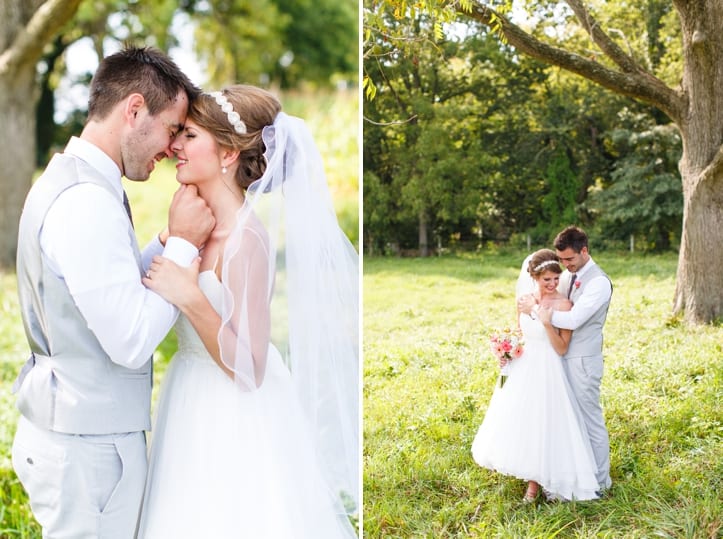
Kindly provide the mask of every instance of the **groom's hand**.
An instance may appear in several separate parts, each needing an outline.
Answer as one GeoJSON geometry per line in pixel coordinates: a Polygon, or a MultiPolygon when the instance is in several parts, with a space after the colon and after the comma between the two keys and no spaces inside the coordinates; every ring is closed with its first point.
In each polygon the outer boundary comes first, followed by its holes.
{"type": "Polygon", "coordinates": [[[169,222],[168,226],[170,236],[181,237],[199,248],[203,246],[215,225],[215,218],[205,200],[198,195],[197,187],[193,185],[181,185],[173,197],[169,211],[169,222]]]}
{"type": "Polygon", "coordinates": [[[536,300],[533,294],[525,294],[518,299],[517,304],[518,312],[526,314],[530,314],[533,308],[536,304],[536,300]]]}
{"type": "Polygon", "coordinates": [[[545,325],[551,325],[551,320],[553,311],[551,307],[540,307],[537,314],[541,322],[545,325]]]}

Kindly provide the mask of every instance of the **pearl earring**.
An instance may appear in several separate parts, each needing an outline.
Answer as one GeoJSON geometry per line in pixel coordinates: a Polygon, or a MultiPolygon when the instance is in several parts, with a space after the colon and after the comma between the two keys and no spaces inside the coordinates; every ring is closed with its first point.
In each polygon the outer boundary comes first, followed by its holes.
{"type": "Polygon", "coordinates": [[[227,172],[227,167],[223,166],[222,169],[222,174],[226,174],[227,172]]]}

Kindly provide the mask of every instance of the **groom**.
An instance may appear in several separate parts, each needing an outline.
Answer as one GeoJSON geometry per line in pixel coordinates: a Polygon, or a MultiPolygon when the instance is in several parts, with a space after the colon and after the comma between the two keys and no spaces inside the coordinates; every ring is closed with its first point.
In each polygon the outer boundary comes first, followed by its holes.
{"type": "Polygon", "coordinates": [[[120,176],[136,181],[146,181],[158,160],[171,156],[170,143],[185,121],[189,103],[199,91],[169,58],[155,49],[127,48],[102,60],[91,82],[87,122],[80,136],[72,138],[62,154],[55,155],[27,196],[19,226],[17,273],[22,316],[31,354],[13,387],[21,414],[12,450],[13,467],[29,496],[31,507],[47,538],[133,538],[146,476],[145,430],[150,430],[151,356],[178,316],[176,309],[141,284],[145,255],[161,254],[187,267],[197,256],[215,222],[210,210],[192,187],[177,191],[169,212],[169,236],[163,247],[159,241],[141,258],[120,176]]]}
{"type": "MultiPolygon", "coordinates": [[[[611,486],[609,448],[609,439],[600,402],[600,388],[603,372],[603,329],[612,293],[612,285],[609,278],[590,256],[588,250],[588,237],[582,229],[571,225],[559,233],[554,240],[554,246],[561,261],[567,270],[560,279],[560,289],[574,304],[570,311],[553,311],[552,323],[555,327],[573,330],[572,337],[563,364],[572,389],[581,408],[597,465],[596,477],[602,493],[611,486]]],[[[518,299],[518,309],[527,315],[537,310],[534,297],[527,295],[518,299]]]]}

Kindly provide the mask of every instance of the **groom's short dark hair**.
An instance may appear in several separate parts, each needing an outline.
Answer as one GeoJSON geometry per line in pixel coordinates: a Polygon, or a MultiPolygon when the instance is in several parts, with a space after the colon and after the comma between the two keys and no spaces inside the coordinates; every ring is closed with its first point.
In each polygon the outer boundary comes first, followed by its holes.
{"type": "Polygon", "coordinates": [[[201,92],[170,58],[161,51],[151,47],[134,47],[130,46],[103,59],[95,73],[91,82],[88,106],[88,118],[103,120],[117,104],[131,94],[136,93],[143,95],[150,114],[154,116],[172,105],[179,92],[184,91],[191,103],[201,92]]]}
{"type": "Polygon", "coordinates": [[[563,251],[571,247],[575,253],[580,253],[583,247],[588,247],[588,238],[585,232],[581,228],[574,226],[569,226],[559,233],[554,240],[553,244],[556,250],[563,251]]]}

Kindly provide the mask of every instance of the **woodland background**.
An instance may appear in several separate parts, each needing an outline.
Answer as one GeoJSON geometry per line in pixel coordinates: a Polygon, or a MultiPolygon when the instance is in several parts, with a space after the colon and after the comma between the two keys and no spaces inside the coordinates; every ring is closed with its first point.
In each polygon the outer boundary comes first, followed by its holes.
{"type": "MultiPolygon", "coordinates": [[[[680,137],[670,120],[655,107],[618,95],[588,80],[519,53],[487,27],[474,21],[452,21],[443,25],[444,37],[434,42],[429,33],[435,21],[423,12],[396,19],[392,13],[381,14],[387,32],[372,32],[366,45],[365,74],[376,82],[375,94],[364,105],[364,249],[369,254],[416,251],[421,254],[459,247],[475,249],[490,242],[511,242],[523,246],[529,235],[533,244],[546,243],[566,224],[578,223],[603,247],[628,248],[633,237],[636,251],[667,251],[679,247],[683,210],[682,186],[677,166],[682,150],[680,137]],[[409,40],[402,49],[392,36],[401,32],[409,40]]],[[[615,23],[615,34],[650,70],[674,84],[681,62],[679,26],[669,1],[623,2],[594,2],[600,16],[615,23]]],[[[525,23],[537,33],[554,32],[593,58],[598,55],[569,13],[545,13],[545,2],[533,2],[538,10],[525,23]]]]}
{"type": "Polygon", "coordinates": [[[581,224],[600,245],[649,251],[679,251],[673,310],[691,324],[717,322],[723,315],[723,252],[710,246],[723,244],[723,6],[720,0],[421,0],[365,0],[363,4],[364,136],[364,245],[366,254],[386,253],[427,255],[447,249],[480,249],[491,242],[546,246],[565,224],[581,224]]]}

